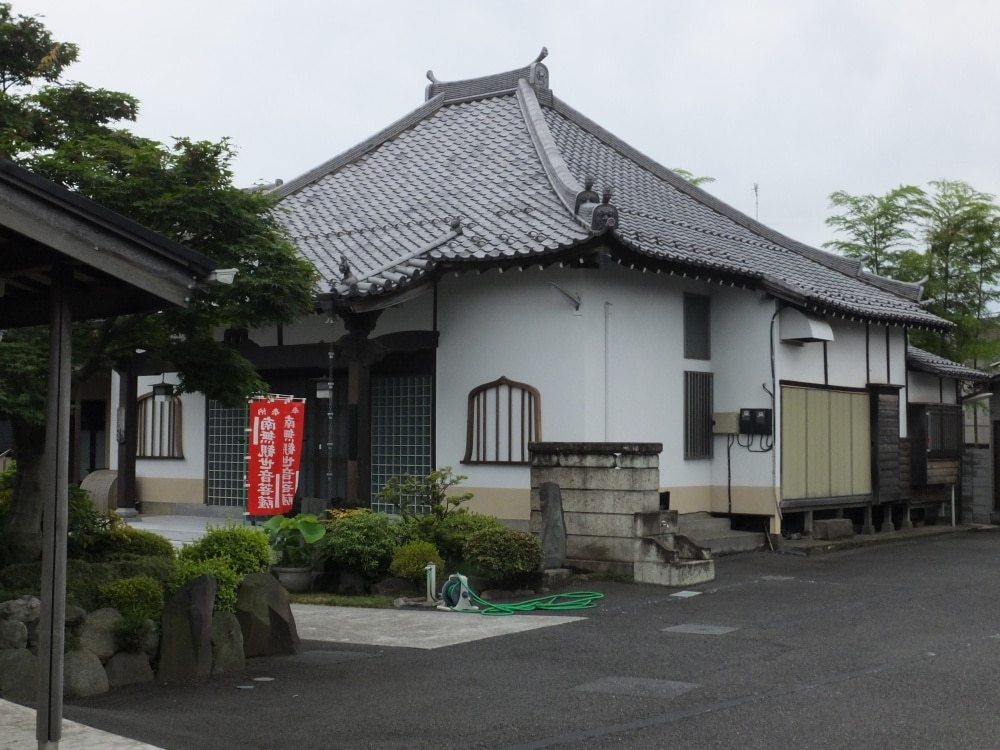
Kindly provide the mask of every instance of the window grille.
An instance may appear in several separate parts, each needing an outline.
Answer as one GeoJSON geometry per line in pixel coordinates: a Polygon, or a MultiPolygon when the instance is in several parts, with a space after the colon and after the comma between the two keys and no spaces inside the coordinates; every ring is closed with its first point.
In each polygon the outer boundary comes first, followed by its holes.
{"type": "Polygon", "coordinates": [[[713,403],[713,374],[709,372],[685,371],[684,376],[684,459],[704,459],[713,457],[713,440],[712,425],[713,403]]]}
{"type": "Polygon", "coordinates": [[[462,463],[525,464],[529,463],[528,443],[541,440],[541,419],[540,396],[537,388],[502,377],[497,380],[476,387],[469,393],[468,406],[466,451],[462,463]]]}
{"type": "Polygon", "coordinates": [[[173,396],[166,399],[158,398],[150,393],[139,398],[137,402],[138,437],[137,458],[183,458],[181,421],[182,409],[180,398],[173,396]]]}
{"type": "MultiPolygon", "coordinates": [[[[421,479],[432,471],[432,377],[425,375],[404,375],[376,376],[371,377],[370,399],[371,421],[371,489],[373,510],[391,513],[397,511],[392,505],[378,502],[377,495],[391,476],[402,477],[406,472],[421,479]]],[[[416,504],[416,498],[405,498],[401,500],[416,512],[430,512],[430,507],[416,504]]]]}
{"type": "Polygon", "coordinates": [[[225,408],[217,401],[211,400],[208,405],[207,445],[207,504],[228,507],[244,507],[246,503],[246,467],[248,410],[245,405],[234,408],[225,408]]]}

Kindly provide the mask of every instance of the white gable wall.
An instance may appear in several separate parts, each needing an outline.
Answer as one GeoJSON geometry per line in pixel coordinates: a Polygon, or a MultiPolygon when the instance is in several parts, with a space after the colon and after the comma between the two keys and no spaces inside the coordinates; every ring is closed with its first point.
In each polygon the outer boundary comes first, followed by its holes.
{"type": "MultiPolygon", "coordinates": [[[[458,466],[465,449],[468,392],[503,375],[540,389],[544,441],[660,442],[664,445],[661,461],[661,488],[671,493],[671,506],[683,511],[709,509],[714,487],[726,476],[726,436],[715,437],[715,460],[685,460],[683,450],[684,412],[684,370],[714,371],[716,411],[735,411],[742,406],[770,407],[770,398],[760,385],[770,382],[769,325],[774,303],[763,303],[751,292],[663,275],[642,274],[613,265],[597,270],[550,269],[445,279],[439,289],[439,326],[441,334],[437,360],[437,464],[458,466]],[[711,295],[712,360],[683,359],[683,292],[711,295]],[[581,299],[579,311],[549,281],[581,299]]],[[[488,511],[510,518],[527,518],[528,468],[515,466],[462,465],[461,471],[488,511]]],[[[732,451],[734,478],[766,499],[765,508],[773,508],[772,455],[732,451]]]]}

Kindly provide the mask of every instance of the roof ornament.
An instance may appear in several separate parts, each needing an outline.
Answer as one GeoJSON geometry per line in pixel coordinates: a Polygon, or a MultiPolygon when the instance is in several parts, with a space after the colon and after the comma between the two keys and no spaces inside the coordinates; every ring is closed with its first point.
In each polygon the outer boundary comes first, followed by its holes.
{"type": "Polygon", "coordinates": [[[581,206],[587,203],[599,203],[599,196],[597,192],[592,189],[595,181],[593,176],[588,175],[585,179],[585,183],[584,190],[577,194],[574,209],[574,215],[579,215],[581,206]]]}
{"type": "Polygon", "coordinates": [[[618,225],[618,209],[610,203],[613,191],[611,185],[606,185],[603,190],[602,199],[602,203],[595,208],[591,218],[591,231],[598,232],[613,228],[618,225]]]}
{"type": "Polygon", "coordinates": [[[358,289],[358,279],[353,273],[345,256],[341,253],[338,264],[338,270],[341,275],[342,281],[353,293],[358,289]]]}
{"type": "Polygon", "coordinates": [[[541,63],[548,55],[547,47],[543,47],[539,54],[529,67],[529,72],[528,81],[533,87],[545,89],[549,88],[549,73],[547,67],[541,63]]]}

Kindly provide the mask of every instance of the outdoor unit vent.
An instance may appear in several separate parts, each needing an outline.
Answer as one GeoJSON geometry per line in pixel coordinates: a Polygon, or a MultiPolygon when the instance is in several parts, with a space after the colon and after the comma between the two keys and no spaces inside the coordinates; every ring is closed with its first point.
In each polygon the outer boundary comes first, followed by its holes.
{"type": "Polygon", "coordinates": [[[831,327],[824,319],[792,308],[786,308],[781,311],[780,318],[780,339],[782,343],[801,344],[824,341],[833,341],[834,337],[831,327]]]}

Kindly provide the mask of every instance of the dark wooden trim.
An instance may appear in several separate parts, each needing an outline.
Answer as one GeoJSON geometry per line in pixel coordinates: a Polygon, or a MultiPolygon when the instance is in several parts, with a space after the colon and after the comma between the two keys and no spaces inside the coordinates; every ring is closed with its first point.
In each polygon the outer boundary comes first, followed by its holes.
{"type": "Polygon", "coordinates": [[[462,464],[525,464],[530,462],[528,445],[541,440],[541,399],[538,389],[528,384],[510,380],[504,375],[496,380],[473,388],[468,395],[466,449],[462,464]],[[501,409],[500,392],[503,387],[507,387],[507,424],[505,432],[508,458],[515,455],[515,447],[523,459],[519,461],[499,459],[501,440],[501,409]],[[485,429],[489,423],[486,396],[491,391],[497,391],[493,415],[493,449],[491,457],[487,451],[488,441],[485,429]],[[519,445],[514,445],[514,390],[520,391],[519,420],[519,445]],[[522,418],[527,409],[527,424],[522,418]]]}
{"type": "Polygon", "coordinates": [[[872,495],[856,495],[850,496],[782,500],[780,504],[782,510],[833,508],[852,507],[870,505],[872,501],[872,495]]]}

